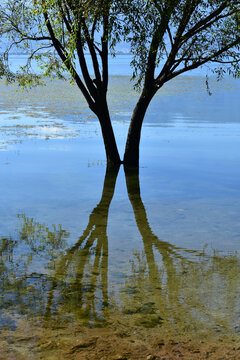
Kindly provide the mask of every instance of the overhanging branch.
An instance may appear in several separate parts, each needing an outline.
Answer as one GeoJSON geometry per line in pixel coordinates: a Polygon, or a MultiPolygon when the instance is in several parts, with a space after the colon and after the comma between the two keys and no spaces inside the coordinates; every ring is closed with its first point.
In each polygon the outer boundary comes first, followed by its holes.
{"type": "MultiPolygon", "coordinates": [[[[235,46],[240,44],[240,37],[238,37],[235,41],[227,45],[221,49],[215,52],[211,55],[207,57],[203,58],[198,61],[195,62],[190,65],[176,71],[169,74],[169,76],[166,76],[167,81],[168,81],[173,78],[188,71],[195,69],[209,62],[218,62],[218,57],[225,53],[232,48],[236,47],[235,46]]],[[[239,62],[240,64],[240,55],[239,57],[239,61],[235,60],[235,62],[239,62]]]]}
{"type": "Polygon", "coordinates": [[[48,16],[47,12],[44,12],[44,16],[47,28],[49,32],[53,45],[61,59],[73,77],[75,79],[76,83],[82,92],[85,98],[88,103],[90,108],[94,111],[95,109],[95,104],[91,96],[77,73],[65,49],[63,49],[62,45],[58,39],[56,38],[52,27],[48,16]]]}

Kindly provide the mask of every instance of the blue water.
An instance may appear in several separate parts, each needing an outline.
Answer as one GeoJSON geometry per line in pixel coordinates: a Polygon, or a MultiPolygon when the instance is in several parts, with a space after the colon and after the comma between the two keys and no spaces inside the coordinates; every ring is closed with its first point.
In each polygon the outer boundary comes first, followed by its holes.
{"type": "MultiPolygon", "coordinates": [[[[240,124],[238,101],[240,90],[240,81],[227,78],[220,82],[211,77],[209,84],[213,95],[209,96],[206,90],[204,77],[196,76],[178,78],[165,85],[154,98],[145,117],[141,140],[140,169],[143,196],[161,206],[162,197],[173,212],[173,203],[178,203],[177,207],[182,208],[184,202],[189,201],[189,215],[180,223],[181,227],[191,227],[192,217],[196,216],[199,200],[202,207],[207,206],[208,227],[200,232],[203,238],[199,239],[201,246],[211,238],[214,247],[228,249],[226,237],[231,227],[234,240],[228,240],[231,244],[231,250],[239,249],[238,235],[239,225],[225,210],[225,203],[233,202],[236,215],[239,211],[239,193],[240,157],[239,146],[240,124]],[[211,237],[210,225],[214,221],[209,203],[214,200],[220,204],[214,210],[227,216],[216,239],[211,237]]],[[[41,201],[46,197],[43,207],[50,207],[64,213],[66,203],[75,203],[76,193],[85,198],[97,197],[104,174],[105,156],[100,130],[97,120],[91,113],[78,89],[58,79],[24,93],[15,91],[14,86],[6,86],[2,80],[0,88],[1,130],[0,144],[1,184],[3,189],[1,202],[25,213],[29,206],[34,209],[37,195],[41,201]],[[58,192],[63,194],[61,207],[54,202],[59,198],[58,192]],[[73,190],[76,185],[87,189],[82,192],[73,190]],[[92,185],[89,179],[89,171],[93,172],[92,185]],[[99,182],[98,191],[96,184],[97,178],[99,182]],[[29,194],[26,198],[26,188],[29,194]]],[[[131,55],[121,55],[110,59],[110,80],[108,101],[118,144],[121,156],[123,154],[128,126],[133,109],[139,95],[133,89],[129,76],[131,55]]],[[[160,237],[170,234],[173,239],[178,238],[177,233],[169,229],[175,226],[170,217],[160,237]]],[[[26,59],[25,55],[11,57],[15,67],[26,59]]],[[[52,222],[62,223],[62,219],[55,219],[51,211],[43,219],[53,217],[52,222]]],[[[161,220],[156,220],[156,225],[160,227],[161,220]]],[[[202,227],[200,217],[197,229],[202,227]]],[[[185,241],[181,234],[179,242],[185,241]]]]}
{"type": "MultiPolygon", "coordinates": [[[[47,81],[46,86],[22,93],[0,81],[0,236],[2,243],[1,257],[5,265],[0,268],[6,280],[1,283],[3,296],[1,302],[3,310],[2,322],[4,329],[9,323],[9,329],[17,328],[19,316],[37,316],[41,324],[46,300],[52,278],[60,281],[53,293],[52,314],[65,319],[62,310],[73,320],[83,316],[77,292],[86,293],[86,288],[91,286],[89,278],[105,271],[106,265],[98,268],[98,272],[91,270],[99,250],[92,248],[88,256],[89,263],[82,274],[78,267],[82,262],[86,253],[77,252],[73,258],[73,267],[59,275],[59,268],[85,230],[92,216],[99,241],[108,246],[107,288],[120,310],[136,300],[132,292],[141,274],[141,268],[145,268],[142,280],[148,301],[154,302],[159,312],[161,308],[153,294],[159,287],[159,279],[155,276],[154,292],[147,280],[147,276],[152,279],[156,266],[162,274],[162,285],[167,303],[174,298],[167,311],[170,319],[168,325],[173,323],[171,308],[179,315],[192,312],[191,301],[196,302],[194,320],[203,321],[214,329],[224,323],[226,333],[232,331],[236,334],[239,321],[239,300],[240,284],[238,278],[240,243],[240,122],[238,101],[240,94],[240,81],[227,78],[220,83],[211,77],[210,85],[213,96],[207,94],[204,77],[199,75],[176,79],[161,89],[150,105],[143,125],[140,153],[140,195],[142,202],[131,203],[127,190],[123,168],[119,171],[113,198],[110,202],[108,217],[102,208],[95,214],[94,210],[101,199],[106,166],[104,149],[99,125],[96,118],[92,115],[78,89],[59,80],[47,81]],[[58,226],[66,231],[66,236],[55,250],[49,231],[59,235],[58,226]],[[76,278],[83,276],[85,285],[77,290],[71,287],[76,269],[76,278]],[[15,295],[17,285],[23,288],[17,301],[15,295]],[[28,233],[24,235],[24,220],[28,226],[28,233]],[[186,278],[179,275],[186,272],[182,267],[188,268],[186,278]],[[177,289],[171,288],[170,276],[177,289]],[[166,266],[166,257],[170,263],[173,268],[166,266]],[[144,210],[147,214],[148,226],[144,218],[144,210]],[[150,260],[151,252],[153,248],[154,260],[150,260]],[[201,280],[201,292],[197,292],[201,280]],[[69,299],[65,292],[73,294],[69,299]],[[21,281],[21,286],[14,279],[21,281]],[[35,302],[34,297],[41,299],[35,302]]],[[[120,153],[123,154],[127,131],[132,111],[139,95],[133,90],[129,75],[129,56],[123,55],[111,60],[110,71],[109,105],[120,153]]],[[[101,314],[104,307],[101,292],[104,286],[100,284],[93,292],[97,311],[101,314]]],[[[91,326],[96,323],[88,315],[91,326]]],[[[17,57],[19,63],[24,57],[17,57]]]]}
{"type": "MultiPolygon", "coordinates": [[[[133,55],[127,54],[125,55],[118,55],[114,57],[109,56],[109,76],[132,76],[133,72],[133,68],[130,64],[133,59],[133,55]]],[[[12,71],[17,71],[20,66],[25,66],[27,57],[27,55],[10,55],[10,63],[12,71]]],[[[211,75],[211,71],[209,71],[209,66],[207,67],[202,67],[198,69],[193,70],[184,76],[205,76],[206,74],[211,75]]],[[[91,60],[91,56],[87,54],[86,57],[87,63],[89,67],[89,71],[92,76],[94,72],[91,60]]],[[[32,65],[33,72],[38,73],[40,72],[37,62],[33,60],[32,65]]]]}

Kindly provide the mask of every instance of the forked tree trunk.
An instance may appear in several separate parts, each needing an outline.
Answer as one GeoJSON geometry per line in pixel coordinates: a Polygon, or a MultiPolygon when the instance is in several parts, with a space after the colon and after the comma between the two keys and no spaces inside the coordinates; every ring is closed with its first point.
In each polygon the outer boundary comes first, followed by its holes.
{"type": "Polygon", "coordinates": [[[149,92],[144,91],[140,97],[134,109],[129,128],[126,144],[123,162],[125,166],[139,166],[139,149],[141,133],[142,125],[145,114],[149,104],[154,95],[156,91],[147,91],[149,92]]]}
{"type": "Polygon", "coordinates": [[[99,120],[103,137],[106,155],[107,163],[109,165],[119,165],[122,163],[121,162],[114,134],[110,117],[107,103],[105,99],[101,99],[97,105],[96,103],[96,108],[94,112],[95,112],[99,120]]]}
{"type": "Polygon", "coordinates": [[[126,144],[124,156],[124,160],[121,161],[118,150],[113,130],[107,103],[106,99],[103,95],[95,105],[94,111],[98,118],[101,126],[102,135],[103,137],[106,155],[108,165],[118,166],[122,163],[126,166],[139,166],[139,149],[142,125],[145,114],[150,102],[157,90],[155,89],[148,90],[144,89],[134,109],[129,128],[126,144]]]}

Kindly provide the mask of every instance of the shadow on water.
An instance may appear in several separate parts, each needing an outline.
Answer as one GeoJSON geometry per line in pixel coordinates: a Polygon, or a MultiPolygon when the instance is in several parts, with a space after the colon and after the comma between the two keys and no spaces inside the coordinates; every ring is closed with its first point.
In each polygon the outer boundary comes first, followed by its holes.
{"type": "Polygon", "coordinates": [[[221,254],[214,251],[210,254],[203,251],[193,251],[175,246],[168,242],[160,240],[152,231],[141,196],[138,171],[131,169],[124,169],[128,195],[143,244],[143,251],[129,254],[131,270],[127,275],[122,286],[118,289],[116,294],[109,290],[108,270],[109,256],[107,229],[109,209],[113,197],[119,169],[107,168],[100,202],[91,212],[87,226],[75,244],[68,248],[67,241],[70,234],[59,225],[50,227],[22,214],[18,215],[19,228],[16,240],[10,237],[0,238],[0,271],[1,303],[0,322],[2,334],[17,331],[23,321],[37,321],[37,326],[47,326],[53,322],[61,327],[73,322],[85,327],[111,327],[114,331],[123,329],[126,334],[136,328],[159,328],[159,331],[169,331],[173,329],[177,332],[201,334],[207,336],[209,332],[218,336],[236,335],[239,331],[239,302],[240,282],[239,278],[240,262],[238,254],[221,254]]]}

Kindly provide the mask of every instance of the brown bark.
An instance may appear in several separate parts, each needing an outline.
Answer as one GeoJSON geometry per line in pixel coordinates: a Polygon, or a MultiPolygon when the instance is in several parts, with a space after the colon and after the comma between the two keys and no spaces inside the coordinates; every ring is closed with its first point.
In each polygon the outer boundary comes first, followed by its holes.
{"type": "Polygon", "coordinates": [[[96,105],[96,110],[94,111],[98,118],[100,123],[103,138],[105,149],[107,161],[108,166],[109,165],[119,165],[122,163],[121,162],[114,134],[111,121],[107,103],[105,99],[104,98],[97,104],[96,105]]]}
{"type": "Polygon", "coordinates": [[[156,90],[148,91],[144,90],[139,99],[134,109],[129,128],[126,144],[123,162],[125,166],[139,166],[139,149],[141,133],[142,125],[145,114],[149,104],[151,100],[156,92],[156,90]]]}

